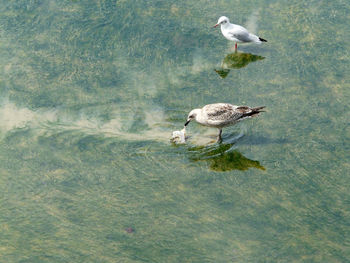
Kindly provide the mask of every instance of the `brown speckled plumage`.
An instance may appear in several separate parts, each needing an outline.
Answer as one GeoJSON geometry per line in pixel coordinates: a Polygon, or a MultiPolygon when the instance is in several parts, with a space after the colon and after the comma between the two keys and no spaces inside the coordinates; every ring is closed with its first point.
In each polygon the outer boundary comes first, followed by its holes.
{"type": "Polygon", "coordinates": [[[257,107],[253,108],[248,106],[238,106],[227,103],[216,103],[214,104],[209,104],[200,109],[195,109],[190,112],[186,121],[185,126],[192,120],[194,119],[200,124],[211,127],[215,127],[219,129],[219,138],[221,139],[222,128],[226,126],[233,125],[238,122],[244,119],[253,117],[258,115],[262,110],[266,106],[257,107]]]}
{"type": "Polygon", "coordinates": [[[238,106],[226,103],[214,103],[216,104],[211,104],[204,106],[201,110],[203,117],[206,117],[209,126],[214,126],[223,127],[231,124],[231,125],[237,122],[246,118],[255,116],[255,115],[259,114],[264,107],[253,108],[246,106],[238,106]]]}

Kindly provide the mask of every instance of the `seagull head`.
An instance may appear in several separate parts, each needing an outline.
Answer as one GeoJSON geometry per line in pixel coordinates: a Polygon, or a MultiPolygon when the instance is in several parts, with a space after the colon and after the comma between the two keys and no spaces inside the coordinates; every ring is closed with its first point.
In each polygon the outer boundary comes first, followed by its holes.
{"type": "Polygon", "coordinates": [[[186,123],[184,125],[185,127],[189,124],[191,120],[196,119],[196,118],[200,113],[201,109],[195,109],[191,111],[188,115],[188,117],[186,123]]]}
{"type": "Polygon", "coordinates": [[[216,27],[220,25],[222,26],[223,25],[229,24],[229,19],[225,16],[221,16],[218,20],[217,24],[213,27],[216,27]]]}

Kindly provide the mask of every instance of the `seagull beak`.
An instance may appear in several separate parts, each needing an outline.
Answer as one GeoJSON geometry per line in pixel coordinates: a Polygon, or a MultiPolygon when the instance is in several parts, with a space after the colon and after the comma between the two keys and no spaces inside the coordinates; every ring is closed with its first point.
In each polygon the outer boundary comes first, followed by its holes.
{"type": "Polygon", "coordinates": [[[213,28],[215,28],[220,25],[218,24],[217,24],[213,26],[215,27],[213,28]]]}
{"type": "Polygon", "coordinates": [[[189,124],[191,120],[189,118],[184,125],[185,128],[188,124],[189,124]]]}

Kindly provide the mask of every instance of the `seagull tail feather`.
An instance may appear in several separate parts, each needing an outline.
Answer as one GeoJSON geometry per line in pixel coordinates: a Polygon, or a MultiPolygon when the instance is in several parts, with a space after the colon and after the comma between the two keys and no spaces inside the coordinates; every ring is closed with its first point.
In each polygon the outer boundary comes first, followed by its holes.
{"type": "Polygon", "coordinates": [[[267,106],[261,106],[259,107],[251,108],[251,110],[257,112],[257,111],[259,112],[263,112],[265,111],[260,111],[266,107],[267,106]]]}
{"type": "Polygon", "coordinates": [[[266,42],[268,41],[264,39],[259,37],[259,40],[262,42],[266,42]]]}

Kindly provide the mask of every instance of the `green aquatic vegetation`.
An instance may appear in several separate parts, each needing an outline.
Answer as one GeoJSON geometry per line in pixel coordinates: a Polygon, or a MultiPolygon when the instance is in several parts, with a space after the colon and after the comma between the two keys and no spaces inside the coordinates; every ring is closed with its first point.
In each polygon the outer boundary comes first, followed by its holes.
{"type": "Polygon", "coordinates": [[[223,172],[233,170],[239,170],[244,171],[250,168],[256,168],[262,170],[266,169],[261,165],[259,161],[251,160],[247,158],[237,150],[232,150],[233,144],[223,144],[216,147],[203,147],[191,148],[189,152],[194,152],[193,156],[190,157],[191,161],[197,162],[198,161],[206,161],[208,164],[210,169],[214,171],[223,172]]]}
{"type": "Polygon", "coordinates": [[[222,63],[222,67],[224,68],[233,69],[237,69],[242,68],[248,65],[249,63],[254,62],[259,60],[263,60],[265,57],[248,53],[235,52],[237,53],[228,54],[224,59],[222,63]]]}
{"type": "Polygon", "coordinates": [[[127,1],[123,0],[65,1],[48,0],[38,1],[0,1],[0,224],[0,262],[306,262],[346,262],[350,256],[347,247],[349,215],[347,211],[349,200],[349,102],[350,97],[348,13],[350,1],[233,1],[127,1]],[[214,102],[227,102],[239,105],[266,106],[266,112],[257,118],[245,121],[233,128],[244,136],[237,139],[227,135],[221,145],[213,143],[200,146],[196,144],[210,129],[194,124],[189,127],[189,135],[195,134],[186,145],[172,146],[169,140],[173,131],[181,129],[190,110],[214,102]],[[257,33],[269,41],[263,45],[240,45],[238,54],[232,54],[233,45],[212,28],[220,15],[227,15],[233,23],[253,26],[257,33]],[[136,231],[128,234],[129,227],[136,231]]]}
{"type": "Polygon", "coordinates": [[[226,55],[221,65],[221,69],[215,69],[219,76],[223,78],[226,78],[231,69],[239,69],[244,67],[248,65],[249,63],[264,59],[265,57],[248,53],[237,52],[230,54],[226,55]]]}
{"type": "Polygon", "coordinates": [[[249,169],[250,168],[255,168],[263,170],[265,170],[265,169],[262,165],[261,166],[259,161],[257,161],[251,160],[243,156],[240,152],[236,151],[226,153],[213,157],[210,161],[210,169],[214,170],[215,171],[221,171],[240,170],[244,171],[249,169]]]}

